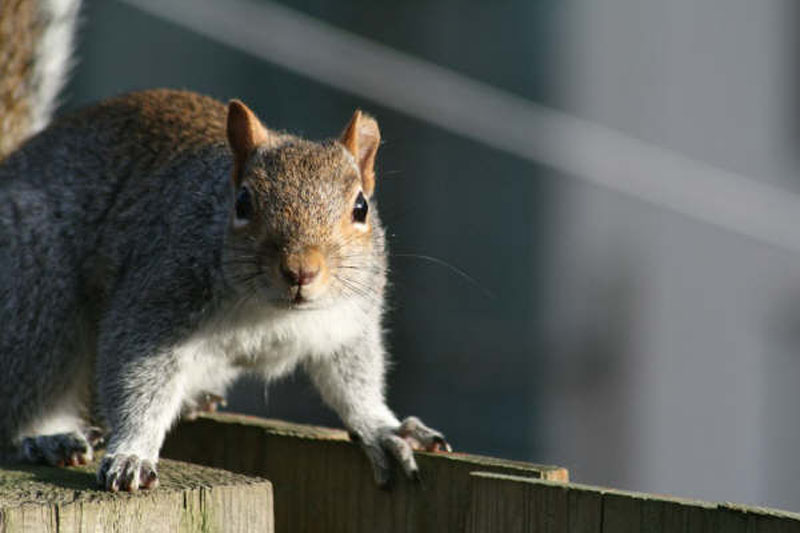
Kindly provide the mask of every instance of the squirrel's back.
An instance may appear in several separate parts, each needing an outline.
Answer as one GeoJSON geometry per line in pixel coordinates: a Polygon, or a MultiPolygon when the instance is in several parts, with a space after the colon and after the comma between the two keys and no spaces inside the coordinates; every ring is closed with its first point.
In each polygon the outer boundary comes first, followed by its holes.
{"type": "Polygon", "coordinates": [[[106,134],[119,135],[117,142],[132,145],[123,147],[126,151],[135,150],[137,146],[146,145],[143,150],[163,152],[165,157],[173,154],[196,150],[212,144],[225,145],[225,130],[226,108],[224,104],[210,97],[193,92],[169,89],[153,89],[126,94],[100,102],[57,119],[50,129],[56,132],[85,131],[99,130],[106,134]]]}
{"type": "MultiPolygon", "coordinates": [[[[163,188],[162,175],[167,168],[181,162],[214,164],[216,172],[227,169],[227,150],[225,146],[225,105],[215,99],[187,91],[155,89],[131,93],[97,103],[59,117],[43,131],[32,137],[0,163],[0,188],[15,188],[18,194],[21,182],[40,191],[49,191],[49,203],[72,200],[68,197],[76,193],[95,209],[105,210],[124,189],[163,188]]],[[[186,173],[172,172],[176,177],[186,173]]]]}
{"type": "Polygon", "coordinates": [[[68,158],[64,163],[82,164],[81,172],[91,181],[90,176],[105,175],[104,179],[127,178],[128,174],[144,174],[163,167],[172,160],[197,154],[212,147],[227,155],[225,131],[226,108],[222,103],[212,98],[192,92],[167,89],[155,89],[126,94],[100,102],[57,118],[47,129],[11,156],[32,159],[45,147],[52,152],[64,151],[86,153],[85,158],[68,158]],[[88,167],[111,166],[108,170],[88,167]]]}
{"type": "Polygon", "coordinates": [[[71,62],[74,34],[81,0],[4,0],[0,8],[0,87],[0,161],[30,136],[43,129],[48,123],[56,105],[56,100],[65,82],[71,62]]]}

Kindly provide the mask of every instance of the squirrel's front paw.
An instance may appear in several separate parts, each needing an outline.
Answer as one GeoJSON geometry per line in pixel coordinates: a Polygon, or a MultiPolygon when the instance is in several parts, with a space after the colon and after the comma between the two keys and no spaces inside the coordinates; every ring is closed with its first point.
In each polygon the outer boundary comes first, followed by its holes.
{"type": "Polygon", "coordinates": [[[388,456],[393,457],[400,465],[407,476],[415,480],[419,480],[419,470],[413,454],[414,450],[437,452],[444,451],[448,452],[453,450],[441,433],[426,426],[417,417],[407,417],[398,428],[383,428],[378,432],[377,439],[371,442],[360,441],[364,448],[372,465],[376,481],[380,486],[386,486],[391,478],[391,467],[388,456]]]}
{"type": "Polygon", "coordinates": [[[104,456],[97,473],[98,482],[100,486],[112,492],[122,491],[134,492],[140,488],[147,489],[154,489],[158,484],[158,476],[155,461],[140,459],[137,455],[116,454],[104,456]]]}
{"type": "Polygon", "coordinates": [[[191,421],[196,419],[202,413],[213,413],[217,411],[219,407],[226,407],[227,403],[224,397],[216,393],[203,391],[195,397],[184,401],[181,414],[181,418],[191,421]]]}
{"type": "Polygon", "coordinates": [[[20,453],[23,460],[34,463],[44,463],[56,466],[76,466],[80,464],[86,464],[92,460],[93,447],[85,435],[76,431],[72,432],[24,438],[20,445],[20,453]]]}

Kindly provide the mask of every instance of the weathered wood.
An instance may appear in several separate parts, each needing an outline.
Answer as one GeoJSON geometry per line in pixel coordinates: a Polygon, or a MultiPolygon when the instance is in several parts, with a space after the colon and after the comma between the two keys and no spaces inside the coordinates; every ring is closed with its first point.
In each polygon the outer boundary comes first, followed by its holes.
{"type": "Polygon", "coordinates": [[[601,533],[602,529],[603,503],[601,494],[595,491],[584,488],[580,486],[572,486],[568,493],[568,526],[567,531],[570,533],[601,533]]]}
{"type": "Polygon", "coordinates": [[[366,457],[343,431],[229,414],[214,414],[180,424],[169,437],[162,451],[164,456],[266,477],[273,482],[275,493],[275,522],[277,531],[308,532],[426,532],[463,531],[470,503],[470,473],[479,470],[540,479],[567,479],[566,469],[462,454],[439,454],[417,453],[422,479],[419,483],[408,481],[397,471],[391,490],[381,490],[376,486],[366,457]]]}
{"type": "Polygon", "coordinates": [[[343,431],[228,414],[218,414],[180,425],[168,440],[163,452],[168,456],[267,477],[275,483],[275,519],[277,531],[308,532],[416,532],[521,533],[534,532],[563,533],[800,533],[800,515],[760,508],[702,502],[566,483],[567,474],[564,469],[460,454],[417,454],[423,481],[412,483],[398,474],[390,491],[377,489],[365,456],[343,431]]]}
{"type": "Polygon", "coordinates": [[[494,533],[800,533],[800,514],[724,503],[717,504],[567,483],[565,469],[461,454],[417,454],[423,480],[415,483],[397,475],[390,490],[377,489],[366,457],[343,431],[228,414],[218,414],[180,425],[165,444],[163,455],[251,474],[267,476],[275,482],[275,521],[273,526],[271,485],[268,481],[196,465],[163,460],[160,468],[161,485],[157,491],[134,494],[111,494],[95,489],[94,466],[68,469],[15,466],[0,467],[0,531],[231,531],[354,532],[439,532],[494,533]]]}
{"type": "Polygon", "coordinates": [[[570,496],[565,483],[553,483],[546,485],[525,485],[512,482],[516,477],[477,472],[471,475],[471,496],[469,513],[465,531],[469,533],[489,533],[493,532],[516,533],[536,532],[541,533],[569,533],[568,513],[570,496]]]}
{"type": "Polygon", "coordinates": [[[476,472],[471,475],[472,485],[467,533],[532,532],[597,533],[790,533],[800,532],[800,514],[761,508],[726,504],[718,504],[566,483],[555,483],[550,481],[485,472],[476,472]]]}
{"type": "Polygon", "coordinates": [[[98,490],[95,479],[96,465],[71,468],[58,468],[42,466],[4,465],[0,468],[0,532],[118,532],[141,531],[153,532],[202,531],[274,531],[272,511],[272,489],[269,481],[197,465],[166,460],[159,463],[160,485],[156,490],[114,494],[98,490]]]}

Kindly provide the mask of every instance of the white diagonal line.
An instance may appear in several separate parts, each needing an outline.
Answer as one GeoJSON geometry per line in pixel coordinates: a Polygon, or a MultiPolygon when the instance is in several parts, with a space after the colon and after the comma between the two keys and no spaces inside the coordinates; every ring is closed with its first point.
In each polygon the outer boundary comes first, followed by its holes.
{"type": "Polygon", "coordinates": [[[531,102],[447,69],[345,31],[275,3],[244,0],[120,0],[128,4],[230,46],[323,83],[360,96],[468,138],[574,176],[782,248],[800,252],[800,195],[741,176],[625,135],[617,131],[531,102]]]}

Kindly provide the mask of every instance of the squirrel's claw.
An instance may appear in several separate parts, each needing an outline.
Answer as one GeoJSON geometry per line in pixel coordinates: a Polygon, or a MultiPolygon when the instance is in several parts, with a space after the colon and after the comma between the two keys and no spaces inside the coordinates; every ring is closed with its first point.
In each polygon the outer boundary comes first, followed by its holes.
{"type": "Polygon", "coordinates": [[[416,417],[411,416],[405,419],[397,430],[396,433],[411,444],[412,449],[431,452],[452,452],[452,448],[446,440],[442,433],[426,426],[416,417]]]}
{"type": "Polygon", "coordinates": [[[145,489],[155,488],[158,484],[158,476],[154,461],[144,460],[135,455],[117,454],[105,456],[100,465],[97,475],[98,484],[103,488],[112,492],[124,491],[135,492],[140,488],[145,489]]]}
{"type": "Polygon", "coordinates": [[[441,433],[426,426],[417,417],[407,417],[398,428],[384,428],[379,431],[376,441],[372,442],[367,442],[360,438],[354,439],[360,441],[372,465],[376,482],[379,486],[384,487],[388,486],[391,480],[391,466],[389,456],[397,461],[407,477],[415,481],[420,481],[419,469],[414,456],[414,450],[433,452],[453,451],[441,433]]]}
{"type": "Polygon", "coordinates": [[[372,467],[374,478],[378,486],[383,488],[388,487],[392,479],[391,464],[388,455],[382,446],[378,443],[367,443],[361,439],[357,439],[360,443],[366,454],[372,467]]]}
{"type": "Polygon", "coordinates": [[[381,444],[400,465],[408,478],[415,479],[419,477],[419,473],[417,464],[413,454],[414,447],[405,439],[399,436],[393,432],[387,435],[383,436],[381,444]]]}

